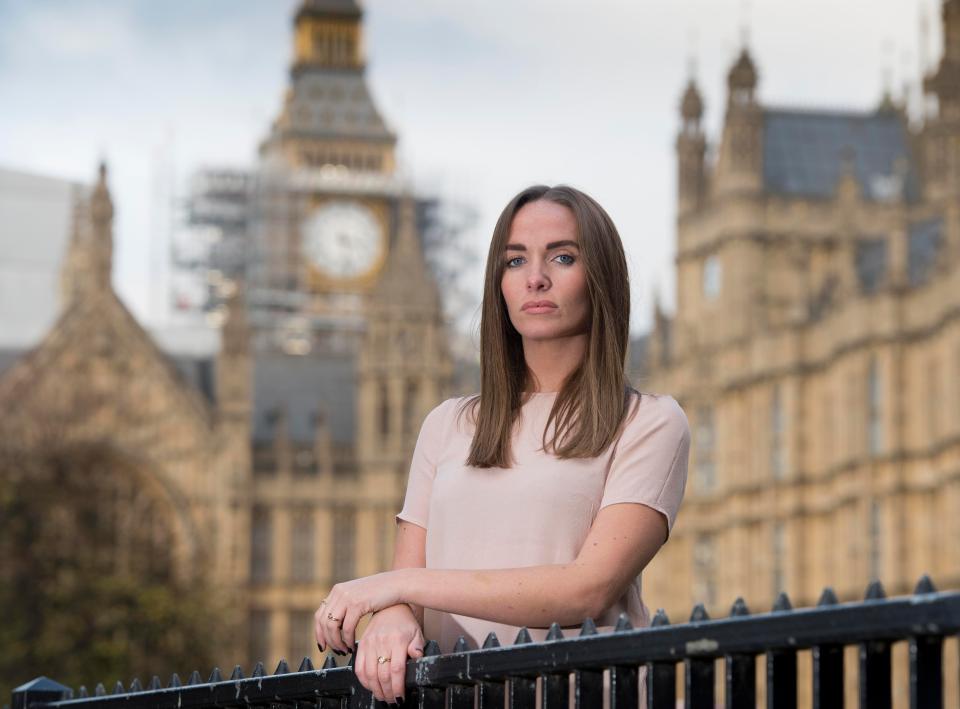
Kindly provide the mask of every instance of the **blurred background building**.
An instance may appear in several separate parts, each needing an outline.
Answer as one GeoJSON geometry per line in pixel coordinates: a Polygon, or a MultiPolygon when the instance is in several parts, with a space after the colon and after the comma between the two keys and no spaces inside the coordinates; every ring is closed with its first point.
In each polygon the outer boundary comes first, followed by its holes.
{"type": "Polygon", "coordinates": [[[746,47],[729,71],[724,125],[711,152],[702,126],[703,102],[693,79],[683,95],[676,148],[678,173],[677,310],[673,317],[657,311],[646,364],[650,387],[676,395],[688,414],[693,434],[688,490],[681,519],[670,541],[644,574],[648,595],[679,615],[700,601],[714,614],[723,614],[738,595],[763,610],[783,591],[798,605],[815,605],[823,588],[832,586],[843,601],[862,598],[866,580],[881,579],[890,594],[908,594],[924,572],[951,589],[960,586],[960,554],[952,540],[960,537],[960,71],[960,1],[943,3],[943,55],[937,68],[923,79],[926,109],[921,120],[910,122],[904,106],[887,94],[871,112],[765,106],[757,99],[758,68],[746,47]]]}
{"type": "Polygon", "coordinates": [[[190,237],[216,232],[185,267],[209,287],[191,312],[205,314],[203,323],[221,327],[220,350],[214,357],[161,350],[116,297],[111,285],[113,208],[105,169],[92,190],[53,180],[5,173],[3,211],[12,215],[14,243],[3,245],[18,258],[4,274],[4,288],[43,292],[30,311],[12,303],[0,388],[5,433],[12,438],[57,419],[60,440],[106,440],[114,454],[139,471],[173,518],[165,536],[183,566],[212,569],[212,584],[231,589],[232,622],[243,645],[226,651],[222,663],[317,656],[311,616],[332,583],[385,569],[391,563],[395,514],[401,504],[412,447],[424,415],[454,390],[454,372],[435,274],[424,256],[422,233],[438,231],[435,200],[417,199],[395,171],[395,138],[379,114],[364,80],[362,9],[351,0],[305,0],[294,19],[294,57],[286,100],[260,149],[260,162],[249,171],[206,171],[197,176],[189,206],[190,237]],[[44,235],[30,245],[44,259],[26,284],[22,263],[33,258],[21,245],[33,232],[44,235]],[[54,323],[58,278],[62,283],[59,320],[54,323]]]}

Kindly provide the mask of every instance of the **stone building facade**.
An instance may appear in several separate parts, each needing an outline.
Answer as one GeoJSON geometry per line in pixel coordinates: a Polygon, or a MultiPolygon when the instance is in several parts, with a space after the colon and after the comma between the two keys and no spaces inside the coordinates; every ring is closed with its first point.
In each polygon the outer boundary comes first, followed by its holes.
{"type": "Polygon", "coordinates": [[[786,591],[795,605],[815,605],[824,586],[832,586],[843,601],[861,598],[870,579],[880,579],[889,594],[909,593],[924,572],[942,588],[960,588],[960,464],[960,0],[947,0],[942,6],[944,57],[923,83],[927,108],[921,121],[909,121],[904,107],[887,96],[874,112],[780,108],[763,105],[757,97],[758,71],[746,48],[729,71],[724,125],[712,160],[708,156],[701,96],[692,79],[683,96],[678,138],[677,312],[671,318],[658,309],[648,346],[644,385],[676,395],[688,414],[693,435],[687,494],[673,537],[645,574],[646,595],[680,621],[701,601],[713,615],[724,615],[739,595],[755,610],[768,610],[779,592],[786,591]]]}
{"type": "Polygon", "coordinates": [[[156,502],[152,507],[169,511],[169,536],[182,569],[207,568],[231,611],[225,621],[237,630],[237,647],[224,649],[221,663],[319,659],[312,628],[312,614],[333,583],[390,567],[396,514],[401,505],[409,459],[423,416],[450,393],[452,367],[437,286],[422,252],[415,199],[395,172],[395,137],[378,113],[364,80],[362,10],[353,0],[304,0],[296,10],[290,89],[262,147],[245,200],[255,267],[234,283],[227,305],[220,352],[214,359],[162,352],[111,289],[113,208],[103,167],[94,187],[79,196],[62,278],[61,316],[35,349],[4,358],[0,377],[0,424],[9,435],[26,435],[57,420],[60,434],[73,440],[103,439],[156,502]]]}

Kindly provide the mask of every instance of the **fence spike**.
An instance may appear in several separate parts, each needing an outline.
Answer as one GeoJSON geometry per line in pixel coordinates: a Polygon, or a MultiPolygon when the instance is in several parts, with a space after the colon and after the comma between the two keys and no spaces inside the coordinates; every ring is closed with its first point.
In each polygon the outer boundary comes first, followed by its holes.
{"type": "Polygon", "coordinates": [[[484,641],[482,648],[485,649],[500,647],[500,644],[497,635],[493,632],[489,632],[484,641]]]}
{"type": "Polygon", "coordinates": [[[832,587],[825,587],[817,603],[817,606],[830,606],[838,604],[838,599],[832,587]]]}
{"type": "Polygon", "coordinates": [[[733,604],[730,611],[730,617],[741,617],[750,615],[749,610],[743,598],[742,597],[738,597],[733,604]]]}
{"type": "Polygon", "coordinates": [[[198,671],[194,670],[191,674],[188,680],[187,684],[188,686],[200,684],[202,683],[202,679],[198,671]]]}
{"type": "Polygon", "coordinates": [[[628,631],[633,629],[633,627],[629,617],[626,613],[620,613],[614,631],[619,632],[628,631]]]}
{"type": "Polygon", "coordinates": [[[219,667],[214,667],[207,682],[211,684],[216,683],[223,681],[221,672],[219,667]]]}
{"type": "Polygon", "coordinates": [[[160,678],[156,675],[154,675],[151,680],[149,684],[147,689],[151,691],[160,690],[162,686],[160,678]]]}
{"type": "Polygon", "coordinates": [[[560,626],[557,622],[551,623],[551,625],[548,633],[545,640],[550,641],[559,640],[564,638],[562,630],[560,626]]]}
{"type": "Polygon", "coordinates": [[[314,671],[314,667],[312,662],[310,658],[305,656],[302,661],[298,669],[298,672],[314,671]]]}
{"type": "Polygon", "coordinates": [[[772,610],[775,612],[783,612],[792,610],[792,605],[786,592],[780,592],[774,602],[772,610]]]}
{"type": "Polygon", "coordinates": [[[101,697],[106,695],[106,691],[104,686],[102,683],[98,683],[95,688],[94,692],[94,696],[101,697]]]}
{"type": "Polygon", "coordinates": [[[114,695],[119,694],[123,694],[127,692],[120,681],[117,681],[114,687],[113,693],[114,695]]]}
{"type": "Polygon", "coordinates": [[[873,580],[868,586],[865,595],[865,600],[881,600],[886,598],[886,595],[880,580],[873,580]]]}
{"type": "Polygon", "coordinates": [[[290,672],[288,664],[285,659],[281,659],[278,664],[273,674],[275,675],[286,674],[290,672]]]}
{"type": "Polygon", "coordinates": [[[89,695],[87,688],[83,685],[82,684],[79,688],[79,697],[82,698],[87,698],[89,695]]]}
{"type": "Polygon", "coordinates": [[[240,680],[244,679],[243,671],[241,665],[237,664],[233,669],[232,673],[229,680],[240,680]]]}
{"type": "Polygon", "coordinates": [[[670,625],[669,619],[664,609],[662,608],[658,608],[651,622],[651,627],[655,627],[666,626],[670,625]]]}
{"type": "Polygon", "coordinates": [[[333,653],[329,653],[326,658],[322,666],[324,670],[337,668],[337,664],[336,657],[333,653]]]}
{"type": "Polygon", "coordinates": [[[513,644],[515,645],[532,643],[532,639],[526,627],[521,627],[515,639],[513,644]]]}
{"type": "Polygon", "coordinates": [[[579,635],[580,637],[597,635],[597,629],[595,623],[593,619],[588,617],[582,623],[579,635]]]}
{"type": "Polygon", "coordinates": [[[465,652],[469,650],[465,637],[461,635],[458,638],[453,648],[453,652],[456,653],[465,652]]]}
{"type": "Polygon", "coordinates": [[[441,654],[440,647],[438,643],[434,640],[429,640],[426,644],[423,651],[423,657],[432,656],[437,656],[441,654]]]}
{"type": "Polygon", "coordinates": [[[139,692],[143,691],[143,688],[139,679],[140,678],[134,678],[130,686],[129,690],[131,693],[135,692],[139,692]]]}
{"type": "Polygon", "coordinates": [[[710,619],[703,603],[698,603],[694,607],[690,617],[690,622],[695,622],[706,621],[710,619]]]}
{"type": "Polygon", "coordinates": [[[914,590],[914,594],[922,594],[935,593],[936,589],[929,575],[923,574],[919,580],[914,590]]]}
{"type": "Polygon", "coordinates": [[[176,672],[174,672],[171,677],[170,681],[168,684],[168,688],[177,688],[182,686],[181,680],[176,672]]]}
{"type": "Polygon", "coordinates": [[[254,678],[264,677],[265,672],[263,663],[258,661],[255,666],[251,676],[254,678]]]}

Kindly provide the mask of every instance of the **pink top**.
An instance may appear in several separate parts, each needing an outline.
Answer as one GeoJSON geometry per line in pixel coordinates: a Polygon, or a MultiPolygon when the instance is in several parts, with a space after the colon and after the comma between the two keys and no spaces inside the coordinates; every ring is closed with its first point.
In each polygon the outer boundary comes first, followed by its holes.
{"type": "MultiPolygon", "coordinates": [[[[469,412],[458,418],[457,414],[464,399],[448,399],[426,416],[413,454],[404,507],[397,517],[426,529],[426,567],[450,569],[490,569],[568,563],[575,560],[600,508],[617,503],[641,503],[661,512],[672,529],[685,486],[690,436],[686,415],[671,396],[642,393],[639,405],[632,406],[622,433],[598,458],[561,460],[542,451],[542,434],[557,393],[534,393],[524,402],[512,443],[514,467],[481,469],[465,465],[473,433],[469,412]]],[[[470,647],[479,647],[489,632],[496,632],[502,646],[513,643],[519,627],[425,609],[425,638],[437,640],[442,652],[449,652],[459,636],[465,636],[470,647]]],[[[641,581],[639,575],[613,607],[595,621],[600,629],[615,625],[620,612],[626,612],[635,627],[649,625],[649,614],[641,599],[641,581]]],[[[528,628],[534,641],[545,639],[547,628],[528,628]]]]}

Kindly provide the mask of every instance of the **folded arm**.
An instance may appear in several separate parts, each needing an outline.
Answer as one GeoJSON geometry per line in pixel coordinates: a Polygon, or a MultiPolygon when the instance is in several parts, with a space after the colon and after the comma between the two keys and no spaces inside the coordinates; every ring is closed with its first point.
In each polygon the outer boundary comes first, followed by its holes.
{"type": "Polygon", "coordinates": [[[318,622],[318,636],[340,650],[352,646],[356,624],[363,615],[400,603],[518,626],[545,627],[554,622],[569,626],[579,624],[586,617],[598,617],[620,598],[629,584],[651,560],[667,538],[667,521],[661,513],[640,503],[618,503],[600,510],[576,559],[570,563],[514,568],[473,570],[402,568],[336,585],[330,593],[328,606],[337,621],[318,622]]]}
{"type": "Polygon", "coordinates": [[[666,539],[667,528],[664,516],[646,505],[622,503],[608,506],[599,512],[577,558],[570,563],[514,568],[473,570],[421,569],[404,570],[399,582],[404,601],[438,610],[517,626],[546,627],[555,622],[565,625],[578,625],[587,617],[599,617],[621,597],[629,584],[651,560],[666,539]]]}

